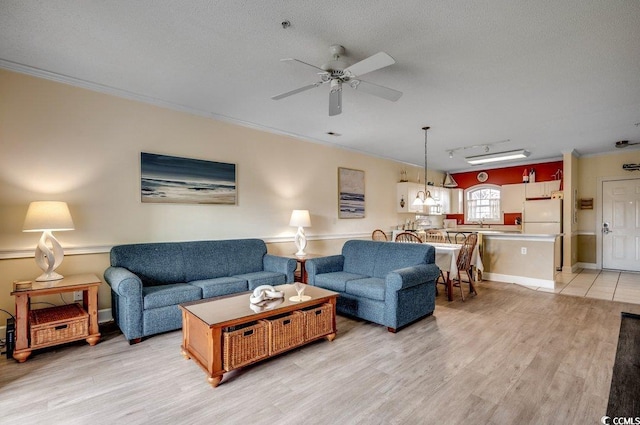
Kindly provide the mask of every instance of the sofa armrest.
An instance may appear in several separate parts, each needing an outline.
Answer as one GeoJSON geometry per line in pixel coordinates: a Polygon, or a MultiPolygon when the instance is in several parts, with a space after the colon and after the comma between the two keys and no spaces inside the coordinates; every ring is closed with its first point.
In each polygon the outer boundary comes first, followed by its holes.
{"type": "Polygon", "coordinates": [[[439,268],[434,264],[423,264],[396,270],[389,273],[386,277],[386,290],[397,291],[409,287],[428,282],[433,281],[435,282],[440,273],[439,268]]]}
{"type": "Polygon", "coordinates": [[[135,296],[142,297],[142,281],[137,275],[125,268],[121,267],[108,267],[104,274],[105,281],[109,284],[114,292],[120,296],[128,297],[135,296]]]}
{"type": "Polygon", "coordinates": [[[115,320],[127,340],[134,340],[143,337],[143,296],[142,291],[143,285],[141,279],[135,274],[125,268],[112,266],[106,269],[104,275],[105,281],[110,285],[112,292],[112,313],[115,320]]]}
{"type": "Polygon", "coordinates": [[[310,259],[305,262],[305,266],[308,277],[308,284],[315,285],[315,279],[316,275],[326,273],[342,271],[344,267],[344,255],[334,255],[330,256],[310,259]]]}
{"type": "Polygon", "coordinates": [[[291,258],[282,257],[269,254],[265,254],[263,258],[263,268],[265,271],[281,273],[286,275],[286,283],[292,283],[294,280],[294,273],[297,266],[297,261],[291,258]]]}

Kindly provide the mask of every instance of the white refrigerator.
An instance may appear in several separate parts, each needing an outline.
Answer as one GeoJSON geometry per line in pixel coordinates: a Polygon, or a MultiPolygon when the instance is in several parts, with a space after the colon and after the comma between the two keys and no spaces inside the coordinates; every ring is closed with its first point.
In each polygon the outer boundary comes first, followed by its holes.
{"type": "Polygon", "coordinates": [[[525,201],[524,205],[522,221],[523,233],[528,234],[562,234],[562,199],[547,199],[545,200],[539,200],[525,201]]]}
{"type": "MultiPolygon", "coordinates": [[[[562,234],[562,199],[548,199],[544,200],[525,201],[524,204],[522,223],[523,233],[528,234],[552,234],[557,235],[562,234]]],[[[562,266],[562,236],[556,238],[554,246],[554,262],[556,270],[561,270],[562,266]]]]}

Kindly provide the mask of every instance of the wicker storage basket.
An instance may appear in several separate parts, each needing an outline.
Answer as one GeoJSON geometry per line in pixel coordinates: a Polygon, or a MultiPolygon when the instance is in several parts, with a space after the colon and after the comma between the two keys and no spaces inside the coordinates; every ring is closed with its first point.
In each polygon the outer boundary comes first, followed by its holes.
{"type": "Polygon", "coordinates": [[[304,342],[304,315],[295,310],[292,314],[277,318],[267,320],[269,328],[269,355],[274,355],[301,344],[304,342]]]}
{"type": "Polygon", "coordinates": [[[30,326],[31,348],[43,347],[76,340],[88,337],[88,325],[89,317],[87,312],[78,304],[71,304],[60,306],[30,311],[30,326]]]}
{"type": "Polygon", "coordinates": [[[223,368],[228,371],[238,368],[264,358],[268,357],[267,323],[263,321],[259,321],[253,325],[236,330],[223,332],[223,368]]]}
{"type": "Polygon", "coordinates": [[[306,341],[332,333],[333,329],[332,310],[332,305],[327,303],[320,306],[309,309],[302,312],[305,318],[305,327],[304,325],[305,332],[304,339],[306,341]]]}

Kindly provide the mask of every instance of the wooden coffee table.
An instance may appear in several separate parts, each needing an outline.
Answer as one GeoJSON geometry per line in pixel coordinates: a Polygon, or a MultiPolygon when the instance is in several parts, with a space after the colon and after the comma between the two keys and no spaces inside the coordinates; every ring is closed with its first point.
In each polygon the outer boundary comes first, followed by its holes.
{"type": "MultiPolygon", "coordinates": [[[[331,341],[336,337],[336,301],[338,293],[312,286],[306,284],[304,295],[311,296],[309,300],[300,302],[290,301],[289,298],[297,294],[292,283],[274,287],[285,293],[283,301],[279,304],[270,308],[266,307],[263,311],[255,311],[249,301],[250,292],[229,296],[208,299],[181,304],[183,324],[183,341],[180,353],[187,359],[192,359],[206,371],[208,381],[214,388],[221,382],[224,373],[236,368],[224,363],[225,353],[228,354],[232,344],[225,346],[225,333],[229,336],[233,330],[254,324],[267,324],[271,321],[282,320],[282,315],[295,315],[297,320],[312,313],[327,312],[330,316],[325,319],[330,321],[325,331],[300,341],[284,350],[280,349],[273,353],[266,353],[259,358],[244,365],[252,363],[321,338],[331,341]]],[[[272,334],[279,328],[273,327],[269,334],[265,334],[269,345],[280,336],[272,334]]],[[[307,318],[307,323],[313,318],[307,318]]]]}

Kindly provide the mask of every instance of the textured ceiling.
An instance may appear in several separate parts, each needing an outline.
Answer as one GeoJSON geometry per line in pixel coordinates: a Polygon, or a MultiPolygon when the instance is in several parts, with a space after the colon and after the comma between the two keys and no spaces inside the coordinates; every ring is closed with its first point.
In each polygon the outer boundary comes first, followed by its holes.
{"type": "Polygon", "coordinates": [[[70,1],[0,0],[0,66],[136,97],[312,141],[334,144],[380,156],[419,165],[423,164],[424,125],[429,125],[429,168],[457,171],[470,168],[461,157],[482,153],[482,148],[459,150],[450,160],[447,150],[508,140],[491,147],[492,152],[522,148],[532,151],[531,160],[555,159],[574,148],[579,154],[592,154],[614,150],[615,140],[640,141],[640,0],[544,0],[374,1],[327,0],[320,2],[274,0],[236,1],[168,0],[70,1]],[[356,62],[380,51],[390,54],[398,63],[366,75],[365,80],[402,91],[404,95],[395,103],[344,87],[342,115],[328,117],[329,86],[325,85],[276,102],[269,97],[317,81],[313,69],[279,61],[291,57],[319,66],[330,59],[329,45],[341,44],[347,48],[347,61],[356,62]],[[281,21],[289,20],[292,26],[284,30],[281,21]],[[326,135],[328,131],[339,133],[339,138],[326,135]]]}

